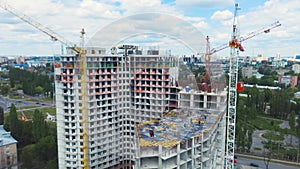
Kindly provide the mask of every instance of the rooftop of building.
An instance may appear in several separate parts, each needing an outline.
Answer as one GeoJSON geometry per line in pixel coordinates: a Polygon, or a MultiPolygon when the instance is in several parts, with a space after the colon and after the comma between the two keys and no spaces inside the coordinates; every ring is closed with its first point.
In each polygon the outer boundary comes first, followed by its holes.
{"type": "Polygon", "coordinates": [[[143,147],[152,146],[156,146],[160,145],[166,148],[170,148],[178,144],[189,140],[194,137],[199,137],[202,133],[210,130],[217,122],[221,117],[224,112],[220,111],[206,110],[194,110],[180,109],[176,109],[164,114],[161,119],[148,121],[138,124],[137,123],[137,128],[139,140],[139,146],[143,147]]]}
{"type": "Polygon", "coordinates": [[[0,146],[4,146],[16,143],[18,142],[12,137],[10,132],[8,132],[5,130],[3,125],[0,125],[0,146]]]}

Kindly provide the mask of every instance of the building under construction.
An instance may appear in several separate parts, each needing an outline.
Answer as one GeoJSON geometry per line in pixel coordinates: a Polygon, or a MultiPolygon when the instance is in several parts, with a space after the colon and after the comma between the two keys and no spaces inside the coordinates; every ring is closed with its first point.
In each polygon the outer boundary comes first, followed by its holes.
{"type": "Polygon", "coordinates": [[[150,169],[158,168],[161,169],[172,169],[176,168],[185,169],[215,169],[217,168],[224,169],[225,139],[225,126],[226,122],[225,118],[226,110],[226,92],[224,91],[218,94],[214,93],[198,92],[186,88],[186,89],[179,92],[179,105],[180,109],[175,109],[163,114],[161,118],[158,119],[137,124],[137,135],[135,143],[137,148],[136,155],[136,164],[137,168],[150,169]]]}
{"type": "Polygon", "coordinates": [[[141,51],[137,49],[131,50],[126,50],[120,53],[106,54],[106,50],[99,48],[87,48],[84,60],[77,54],[69,50],[67,54],[61,56],[61,63],[55,65],[55,79],[56,101],[59,168],[130,168],[134,166],[136,149],[134,144],[135,132],[135,124],[160,118],[163,113],[171,110],[177,108],[178,104],[177,94],[178,86],[176,87],[179,59],[165,52],[156,50],[149,50],[141,51]]]}
{"type": "MultiPolygon", "coordinates": [[[[55,80],[58,142],[59,168],[134,168],[144,168],[150,162],[159,157],[158,168],[169,165],[162,160],[161,152],[173,156],[176,152],[176,159],[183,160],[192,157],[193,161],[184,163],[185,168],[192,166],[209,166],[217,161],[216,155],[224,155],[221,143],[224,147],[224,128],[223,120],[226,94],[212,94],[203,92],[199,93],[190,89],[181,90],[179,72],[179,59],[171,55],[167,52],[155,50],[147,50],[141,51],[136,48],[107,54],[104,48],[87,48],[84,60],[70,49],[67,54],[61,56],[61,63],[55,65],[55,80]],[[151,144],[152,140],[142,138],[144,132],[148,132],[146,124],[150,125],[155,128],[155,124],[165,125],[161,131],[153,129],[153,135],[150,139],[157,139],[160,133],[165,135],[162,145],[159,140],[153,140],[154,144],[151,144]],[[168,120],[175,122],[175,127],[170,127],[166,124],[160,123],[168,120]],[[177,107],[194,108],[187,112],[184,108],[178,113],[177,107]],[[185,157],[180,152],[182,147],[187,147],[185,157]],[[145,156],[151,148],[154,153],[151,157],[145,156]],[[175,135],[167,135],[168,132],[175,135]],[[183,136],[184,132],[189,134],[183,136]],[[195,149],[191,150],[193,144],[195,149]],[[86,68],[85,72],[81,68],[86,68]],[[146,146],[149,142],[151,146],[146,146]],[[202,161],[201,165],[198,160],[202,161]]],[[[170,166],[182,166],[177,161],[170,166]]]]}

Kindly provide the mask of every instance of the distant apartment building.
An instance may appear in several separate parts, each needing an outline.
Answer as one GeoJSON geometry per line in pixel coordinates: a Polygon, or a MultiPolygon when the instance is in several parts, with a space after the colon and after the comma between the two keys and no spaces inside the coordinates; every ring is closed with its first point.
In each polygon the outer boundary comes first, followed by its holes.
{"type": "Polygon", "coordinates": [[[300,64],[293,64],[292,66],[292,70],[295,71],[293,72],[297,74],[300,73],[300,64]]]}
{"type": "Polygon", "coordinates": [[[19,64],[24,64],[25,62],[25,57],[24,56],[20,56],[16,58],[16,63],[19,64]]]}
{"type": "Polygon", "coordinates": [[[298,85],[298,76],[294,76],[286,75],[288,76],[279,75],[278,78],[278,83],[281,84],[285,84],[285,86],[291,85],[289,86],[294,87],[298,85]]]}
{"type": "Polygon", "coordinates": [[[8,132],[4,129],[3,125],[0,125],[0,168],[3,169],[18,169],[17,149],[17,141],[11,136],[10,132],[8,132]]]}
{"type": "Polygon", "coordinates": [[[284,67],[288,65],[288,62],[284,60],[276,60],[272,61],[272,66],[277,67],[284,67]]]}
{"type": "Polygon", "coordinates": [[[8,57],[6,57],[2,56],[4,57],[0,57],[0,63],[7,62],[8,61],[8,57]]]}
{"type": "Polygon", "coordinates": [[[300,62],[300,55],[295,55],[294,59],[296,62],[300,62]]]}
{"type": "Polygon", "coordinates": [[[249,78],[253,76],[253,67],[251,66],[247,66],[249,67],[242,67],[242,76],[245,78],[249,78]]]}

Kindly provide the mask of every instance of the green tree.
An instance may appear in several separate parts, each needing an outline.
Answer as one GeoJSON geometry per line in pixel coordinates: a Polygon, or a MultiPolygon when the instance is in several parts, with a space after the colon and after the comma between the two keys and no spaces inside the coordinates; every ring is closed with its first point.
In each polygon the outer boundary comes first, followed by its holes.
{"type": "Polygon", "coordinates": [[[21,121],[20,122],[22,131],[20,135],[20,139],[18,141],[18,147],[21,148],[27,145],[32,144],[34,140],[33,141],[32,128],[32,122],[30,121],[25,121],[27,122],[21,121]]]}
{"type": "Polygon", "coordinates": [[[4,123],[4,111],[2,107],[0,107],[0,125],[3,125],[4,123]]]}
{"type": "Polygon", "coordinates": [[[247,102],[248,98],[243,98],[239,97],[238,102],[237,110],[236,129],[236,140],[237,150],[241,152],[243,152],[248,151],[249,153],[252,143],[253,126],[252,128],[250,124],[249,121],[250,119],[255,118],[255,115],[253,113],[253,108],[251,107],[245,107],[246,103],[244,102],[247,102]]]}
{"type": "Polygon", "coordinates": [[[45,119],[42,113],[37,109],[34,112],[32,126],[32,132],[35,143],[36,142],[43,137],[45,137],[48,133],[47,128],[48,130],[47,123],[46,124],[45,119]]]}
{"type": "Polygon", "coordinates": [[[21,129],[20,125],[20,121],[19,121],[16,108],[14,104],[12,104],[10,109],[9,116],[9,129],[14,137],[15,138],[18,140],[19,136],[20,133],[19,133],[21,129]]]}
{"type": "Polygon", "coordinates": [[[44,90],[41,86],[37,86],[36,88],[35,86],[35,93],[38,94],[42,94],[44,90]]]}
{"type": "Polygon", "coordinates": [[[2,85],[0,86],[1,94],[6,96],[6,94],[7,96],[10,90],[10,86],[8,85],[2,85]]]}
{"type": "Polygon", "coordinates": [[[35,145],[32,144],[27,146],[23,148],[22,147],[21,156],[20,154],[21,167],[25,169],[30,169],[34,168],[34,165],[37,160],[34,158],[36,153],[35,152],[35,145]]]}
{"type": "Polygon", "coordinates": [[[291,92],[290,90],[286,90],[282,89],[282,90],[276,92],[272,98],[271,97],[270,104],[270,114],[275,118],[286,119],[288,114],[290,114],[291,108],[290,97],[291,99],[291,92]]]}
{"type": "Polygon", "coordinates": [[[266,166],[266,169],[270,168],[269,167],[269,163],[271,159],[272,159],[274,154],[274,150],[276,138],[277,135],[275,131],[270,131],[266,138],[266,142],[264,142],[264,152],[263,156],[264,158],[264,162],[266,166]]]}
{"type": "Polygon", "coordinates": [[[57,169],[58,167],[58,162],[56,157],[55,159],[47,161],[46,167],[44,168],[49,169],[57,169]]]}
{"type": "Polygon", "coordinates": [[[272,91],[269,89],[264,89],[264,108],[263,108],[265,113],[266,111],[267,113],[267,103],[268,105],[272,97],[272,91]]]}
{"type": "Polygon", "coordinates": [[[250,152],[251,147],[252,145],[252,141],[253,129],[248,127],[247,130],[247,132],[246,137],[247,135],[246,140],[246,147],[248,152],[250,152]]]}
{"type": "Polygon", "coordinates": [[[37,154],[43,154],[43,156],[39,156],[40,160],[45,162],[45,163],[50,160],[57,156],[57,146],[56,137],[52,136],[48,136],[41,138],[36,145],[36,148],[37,154]]]}
{"type": "MultiPolygon", "coordinates": [[[[292,111],[289,116],[289,120],[288,118],[289,122],[289,124],[292,131],[294,131],[295,127],[295,113],[296,112],[292,111]]],[[[290,144],[292,144],[292,136],[291,134],[290,140],[290,144]]]]}
{"type": "MultiPolygon", "coordinates": [[[[300,117],[298,117],[297,120],[297,125],[295,129],[296,129],[296,136],[299,138],[297,139],[300,140],[300,117]]],[[[297,163],[299,159],[300,144],[300,141],[299,140],[298,142],[298,148],[297,159],[297,163]]]]}
{"type": "MultiPolygon", "coordinates": [[[[48,92],[52,93],[52,84],[54,81],[53,77],[48,75],[42,74],[39,72],[30,72],[28,71],[10,67],[9,75],[11,86],[11,87],[15,87],[17,85],[21,85],[25,94],[33,95],[36,94],[35,88],[39,86],[42,87],[43,91],[41,92],[50,93],[48,92]]],[[[41,91],[36,91],[39,92],[41,91]]]]}

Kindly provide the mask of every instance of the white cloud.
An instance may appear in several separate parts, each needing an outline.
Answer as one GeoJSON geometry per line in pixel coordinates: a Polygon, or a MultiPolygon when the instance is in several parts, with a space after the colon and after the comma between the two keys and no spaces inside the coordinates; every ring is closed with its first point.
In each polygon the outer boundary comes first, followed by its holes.
{"type": "Polygon", "coordinates": [[[200,30],[202,30],[207,29],[205,30],[209,29],[209,27],[208,23],[204,21],[199,21],[201,22],[198,22],[194,24],[193,25],[200,30]]]}
{"type": "Polygon", "coordinates": [[[275,55],[279,50],[282,55],[292,55],[298,52],[299,54],[298,41],[299,43],[298,37],[300,37],[300,27],[296,25],[298,25],[298,18],[300,15],[299,5],[300,7],[300,1],[296,0],[284,1],[286,0],[268,0],[264,5],[257,8],[257,10],[248,12],[241,18],[239,18],[242,32],[250,32],[250,30],[255,30],[275,22],[275,21],[279,21],[283,24],[279,28],[273,29],[267,34],[263,34],[248,40],[245,44],[255,50],[258,48],[267,50],[260,50],[264,53],[268,55],[275,55]],[[284,46],[289,43],[288,47],[284,46]],[[293,40],[297,40],[294,43],[293,40]]]}
{"type": "Polygon", "coordinates": [[[212,20],[224,20],[231,19],[233,16],[232,12],[229,11],[229,10],[226,10],[222,11],[216,11],[211,17],[212,20]]]}
{"type": "MultiPolygon", "coordinates": [[[[4,0],[27,15],[31,16],[35,20],[48,27],[61,35],[65,38],[75,43],[79,42],[80,32],[81,28],[85,28],[87,33],[87,37],[91,38],[97,31],[120,18],[137,14],[148,12],[157,12],[163,14],[169,14],[177,17],[193,25],[205,35],[210,35],[212,47],[217,46],[228,42],[232,29],[233,15],[232,17],[233,0],[177,0],[172,4],[162,4],[160,0],[92,0],[40,0],[36,1],[32,0],[21,1],[17,0],[4,0]],[[200,8],[204,10],[193,10],[200,8]]],[[[247,7],[241,6],[242,10],[239,11],[239,25],[242,36],[243,35],[268,25],[278,20],[283,24],[280,28],[273,29],[270,33],[257,36],[244,42],[244,46],[246,50],[245,54],[251,54],[258,50],[270,55],[280,52],[283,55],[290,55],[295,53],[299,53],[299,46],[300,28],[298,24],[300,0],[264,0],[265,4],[255,7],[251,7],[251,11],[247,11],[247,7]]],[[[0,10],[0,18],[2,22],[0,24],[0,48],[3,49],[0,54],[7,53],[23,53],[23,51],[35,53],[44,52],[50,54],[54,53],[48,36],[32,27],[26,23],[2,10],[0,10]],[[16,47],[7,47],[8,44],[16,44],[16,47]]],[[[150,27],[155,31],[161,30],[165,32],[170,31],[178,32],[178,34],[183,34],[186,27],[178,25],[173,25],[167,20],[161,18],[156,21],[164,22],[163,27],[159,27],[160,22],[155,22],[156,26],[150,27]]],[[[143,18],[136,21],[140,26],[124,24],[121,28],[116,31],[129,32],[139,28],[146,29],[146,27],[142,27],[143,18]]],[[[112,30],[107,36],[113,36],[116,30],[112,30]]],[[[228,55],[227,50],[224,54],[228,55]]]]}
{"type": "Polygon", "coordinates": [[[191,8],[222,8],[227,6],[231,6],[235,3],[234,2],[233,0],[187,0],[175,0],[175,3],[178,8],[188,9],[191,8]]]}

